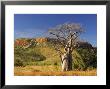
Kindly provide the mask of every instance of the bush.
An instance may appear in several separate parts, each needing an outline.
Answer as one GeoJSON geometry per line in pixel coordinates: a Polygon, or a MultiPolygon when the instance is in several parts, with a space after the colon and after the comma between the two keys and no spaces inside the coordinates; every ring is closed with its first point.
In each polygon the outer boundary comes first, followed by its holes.
{"type": "Polygon", "coordinates": [[[19,59],[21,58],[16,58],[14,61],[14,66],[25,66],[23,60],[19,59]]]}
{"type": "Polygon", "coordinates": [[[46,57],[41,54],[37,48],[30,48],[24,49],[20,47],[15,47],[14,52],[14,57],[15,55],[14,59],[15,61],[15,66],[20,66],[29,65],[31,61],[32,62],[42,61],[46,59],[46,57]]]}
{"type": "Polygon", "coordinates": [[[95,50],[93,49],[89,49],[85,48],[87,49],[79,48],[81,49],[77,49],[78,53],[80,54],[82,59],[83,59],[85,66],[86,69],[90,67],[90,68],[93,67],[91,68],[96,68],[97,66],[97,52],[95,48],[95,50]]]}
{"type": "Polygon", "coordinates": [[[58,63],[56,62],[54,62],[54,65],[58,65],[58,63]]]}
{"type": "Polygon", "coordinates": [[[72,65],[73,69],[84,70],[85,69],[85,65],[84,61],[81,56],[78,52],[74,50],[73,53],[73,67],[72,65]]]}

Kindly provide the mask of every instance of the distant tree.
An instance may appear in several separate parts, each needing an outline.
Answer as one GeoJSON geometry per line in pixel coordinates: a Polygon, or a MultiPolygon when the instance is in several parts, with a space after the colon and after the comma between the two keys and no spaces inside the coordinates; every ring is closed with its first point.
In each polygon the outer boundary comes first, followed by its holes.
{"type": "Polygon", "coordinates": [[[62,71],[68,71],[72,70],[72,61],[73,61],[72,57],[72,53],[74,49],[78,47],[78,38],[80,34],[84,31],[81,25],[82,24],[74,23],[63,23],[65,24],[58,25],[54,28],[50,28],[49,31],[49,37],[52,38],[51,43],[57,52],[58,52],[61,59],[62,69],[62,71]]]}

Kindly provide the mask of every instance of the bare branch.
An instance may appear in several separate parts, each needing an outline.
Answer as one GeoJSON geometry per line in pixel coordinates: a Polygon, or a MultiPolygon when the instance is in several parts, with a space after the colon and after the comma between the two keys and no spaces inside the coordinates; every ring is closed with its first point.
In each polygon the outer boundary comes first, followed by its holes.
{"type": "Polygon", "coordinates": [[[51,36],[52,34],[53,38],[57,39],[52,41],[55,41],[52,43],[56,46],[53,47],[59,52],[61,53],[59,54],[62,54],[61,50],[58,50],[62,47],[64,47],[64,49],[66,52],[69,48],[70,51],[74,51],[72,50],[76,47],[74,45],[76,44],[76,40],[83,31],[83,29],[81,25],[82,24],[74,23],[63,23],[65,24],[57,25],[56,27],[49,29],[49,32],[51,36]],[[58,46],[58,44],[60,45],[62,46],[58,46]],[[56,41],[58,42],[55,42],[56,41]]]}

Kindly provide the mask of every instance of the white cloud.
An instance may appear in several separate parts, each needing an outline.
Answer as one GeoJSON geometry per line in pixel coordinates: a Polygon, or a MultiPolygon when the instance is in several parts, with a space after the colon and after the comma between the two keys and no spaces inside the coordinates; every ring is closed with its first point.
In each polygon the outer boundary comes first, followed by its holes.
{"type": "Polygon", "coordinates": [[[26,38],[30,37],[28,38],[38,37],[45,36],[46,32],[44,29],[27,29],[23,30],[25,29],[21,30],[22,29],[19,30],[20,29],[15,30],[14,35],[15,40],[17,38],[26,38]]]}

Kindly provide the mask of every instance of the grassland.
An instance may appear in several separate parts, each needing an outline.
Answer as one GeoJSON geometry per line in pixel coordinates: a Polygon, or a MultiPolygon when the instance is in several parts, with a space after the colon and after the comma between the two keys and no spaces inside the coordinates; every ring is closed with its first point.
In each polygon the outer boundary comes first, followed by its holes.
{"type": "Polygon", "coordinates": [[[77,70],[65,72],[61,72],[61,70],[60,66],[53,66],[49,65],[51,66],[33,66],[19,67],[15,67],[15,69],[13,70],[15,70],[14,74],[16,75],[14,76],[96,76],[97,75],[96,70],[97,69],[91,70],[81,71],[77,70]]]}

